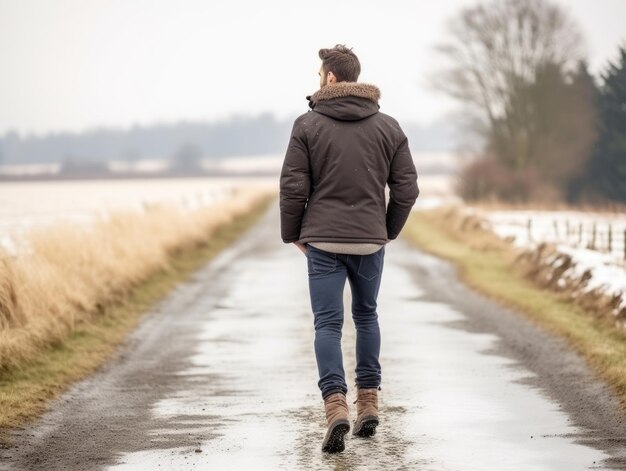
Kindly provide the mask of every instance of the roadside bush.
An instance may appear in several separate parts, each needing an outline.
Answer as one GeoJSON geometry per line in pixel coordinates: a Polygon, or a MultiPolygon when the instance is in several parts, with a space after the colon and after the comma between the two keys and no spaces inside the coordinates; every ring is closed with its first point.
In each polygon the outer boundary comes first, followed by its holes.
{"type": "Polygon", "coordinates": [[[455,189],[458,195],[468,202],[477,201],[504,201],[514,203],[522,203],[536,201],[561,201],[563,196],[561,191],[557,188],[541,181],[540,172],[535,167],[514,171],[495,160],[487,157],[483,157],[472,161],[462,168],[458,177],[455,189]]]}

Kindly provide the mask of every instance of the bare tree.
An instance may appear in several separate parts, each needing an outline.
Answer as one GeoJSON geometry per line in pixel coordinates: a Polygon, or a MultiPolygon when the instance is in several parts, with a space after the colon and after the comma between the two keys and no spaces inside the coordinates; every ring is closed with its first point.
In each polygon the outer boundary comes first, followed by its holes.
{"type": "Polygon", "coordinates": [[[548,0],[493,0],[463,10],[449,22],[449,40],[435,47],[447,61],[447,66],[434,77],[437,87],[466,104],[478,132],[488,141],[489,151],[497,156],[502,163],[514,170],[526,168],[533,159],[538,146],[533,140],[536,115],[531,94],[535,92],[531,86],[536,83],[538,74],[547,69],[555,67],[564,74],[574,70],[583,56],[582,38],[579,28],[565,10],[548,0]]]}

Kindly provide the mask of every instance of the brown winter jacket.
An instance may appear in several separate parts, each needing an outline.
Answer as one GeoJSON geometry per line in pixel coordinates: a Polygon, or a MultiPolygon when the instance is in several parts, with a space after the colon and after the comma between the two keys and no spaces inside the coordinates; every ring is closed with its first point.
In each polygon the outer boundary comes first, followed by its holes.
{"type": "Polygon", "coordinates": [[[321,241],[374,243],[383,244],[396,238],[402,229],[419,194],[416,169],[411,156],[406,136],[395,119],[379,111],[380,90],[374,85],[355,82],[340,82],[326,85],[307,98],[311,109],[295,120],[280,176],[280,199],[281,236],[284,243],[321,241]],[[386,208],[385,189],[389,185],[389,203],[386,208]]]}

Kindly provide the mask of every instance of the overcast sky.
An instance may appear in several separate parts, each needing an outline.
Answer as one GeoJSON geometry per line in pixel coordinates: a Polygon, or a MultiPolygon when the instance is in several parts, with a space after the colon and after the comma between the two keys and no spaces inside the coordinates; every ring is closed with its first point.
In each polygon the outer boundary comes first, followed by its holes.
{"type": "MultiPolygon", "coordinates": [[[[430,123],[443,119],[453,105],[446,97],[434,92],[426,84],[427,75],[437,68],[433,45],[445,37],[445,20],[463,6],[475,4],[475,0],[406,1],[318,0],[311,2],[280,0],[232,0],[218,2],[199,0],[0,0],[0,135],[11,129],[24,133],[88,129],[99,125],[120,127],[187,120],[216,120],[235,114],[275,113],[280,119],[307,111],[305,96],[318,89],[319,48],[344,43],[353,48],[363,64],[359,81],[377,84],[382,91],[381,109],[404,122],[430,123]]],[[[586,36],[591,72],[600,71],[608,59],[615,59],[619,43],[626,41],[626,0],[558,0],[576,17],[586,36]]]]}

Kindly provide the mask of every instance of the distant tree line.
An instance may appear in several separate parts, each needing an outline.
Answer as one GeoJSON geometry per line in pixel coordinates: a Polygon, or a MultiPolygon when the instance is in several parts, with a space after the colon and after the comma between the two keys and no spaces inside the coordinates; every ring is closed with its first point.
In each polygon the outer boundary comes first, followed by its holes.
{"type": "MultiPolygon", "coordinates": [[[[183,122],[133,127],[129,129],[117,129],[105,128],[76,133],[67,132],[42,135],[20,135],[16,132],[10,132],[0,138],[0,164],[10,164],[19,165],[49,163],[61,163],[63,172],[78,173],[85,171],[106,170],[102,165],[111,160],[134,162],[143,159],[160,159],[169,160],[174,171],[189,171],[200,168],[200,160],[207,158],[218,158],[232,156],[248,156],[268,154],[279,154],[285,151],[295,116],[279,120],[269,113],[254,117],[236,117],[215,123],[199,122],[183,122]]],[[[423,126],[411,123],[403,123],[403,127],[410,140],[412,151],[448,151],[453,148],[455,137],[454,127],[444,123],[435,123],[423,126]]]]}
{"type": "Polygon", "coordinates": [[[621,47],[616,61],[609,64],[598,79],[590,75],[583,51],[583,40],[578,25],[558,5],[548,0],[494,0],[464,9],[450,21],[448,41],[436,46],[448,65],[437,73],[437,86],[464,104],[465,118],[463,129],[481,137],[482,145],[472,160],[465,165],[459,177],[458,191],[467,200],[496,199],[511,201],[539,200],[595,203],[609,200],[626,202],[626,49],[621,47]]]}
{"type": "Polygon", "coordinates": [[[277,120],[270,112],[254,117],[236,117],[215,123],[183,121],[171,124],[157,124],[146,126],[135,126],[129,129],[100,128],[78,133],[69,132],[53,133],[37,136],[21,136],[16,132],[9,132],[0,139],[0,151],[4,164],[54,163],[81,160],[90,162],[116,160],[136,161],[142,159],[184,158],[191,146],[204,157],[219,157],[235,155],[251,155],[273,153],[285,146],[289,137],[291,122],[287,120],[277,120]]]}

